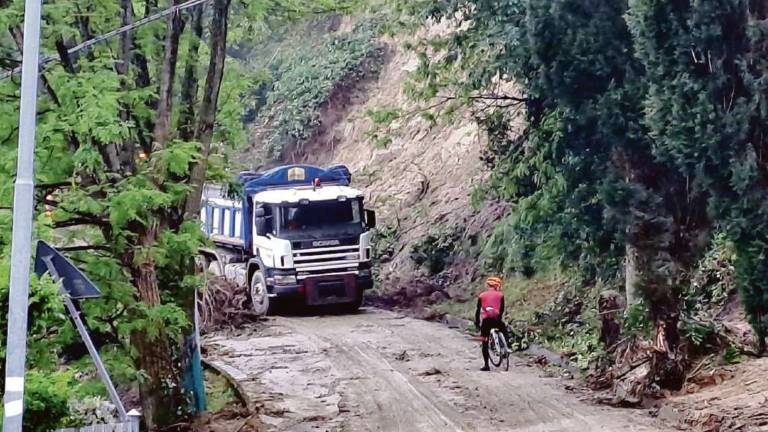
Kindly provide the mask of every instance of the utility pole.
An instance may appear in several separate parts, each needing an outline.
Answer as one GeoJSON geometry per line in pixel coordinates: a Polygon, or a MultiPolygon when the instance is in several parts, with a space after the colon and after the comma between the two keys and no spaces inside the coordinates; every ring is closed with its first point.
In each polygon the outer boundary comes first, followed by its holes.
{"type": "Polygon", "coordinates": [[[25,5],[24,31],[19,126],[19,134],[16,177],[14,194],[9,303],[6,357],[3,432],[22,432],[25,367],[26,359],[27,325],[33,215],[34,209],[34,163],[40,35],[41,11],[42,0],[26,0],[25,5]]]}

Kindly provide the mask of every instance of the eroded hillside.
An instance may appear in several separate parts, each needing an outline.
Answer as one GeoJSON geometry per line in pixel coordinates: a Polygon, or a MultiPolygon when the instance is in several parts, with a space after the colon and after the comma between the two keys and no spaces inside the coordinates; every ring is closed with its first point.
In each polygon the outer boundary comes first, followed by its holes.
{"type": "Polygon", "coordinates": [[[484,137],[469,114],[455,116],[450,123],[433,122],[419,115],[425,108],[407,98],[403,86],[418,63],[417,57],[395,40],[384,40],[387,49],[381,73],[354,89],[344,89],[348,94],[335,96],[323,109],[321,131],[314,145],[296,154],[295,161],[326,165],[332,163],[345,163],[352,169],[355,183],[366,191],[368,201],[378,212],[380,220],[380,268],[381,284],[389,293],[409,287],[407,298],[432,296],[433,300],[449,295],[454,297],[461,292],[450,290],[444,294],[433,294],[473,275],[457,261],[447,272],[440,272],[451,263],[440,265],[431,272],[428,265],[418,265],[411,255],[415,248],[431,237],[454,243],[448,246],[452,251],[462,247],[470,247],[477,242],[477,236],[489,231],[493,223],[500,215],[500,209],[487,207],[477,210],[472,208],[470,200],[473,189],[487,173],[480,159],[485,143],[484,137]],[[388,125],[386,144],[381,144],[371,137],[377,126],[371,118],[373,113],[389,110],[394,107],[402,114],[388,125]],[[424,276],[432,273],[443,273],[439,279],[428,281],[424,276]]]}
{"type": "MultiPolygon", "coordinates": [[[[384,301],[417,309],[450,298],[465,300],[472,293],[467,291],[467,284],[476,277],[476,262],[457,257],[477,254],[479,245],[506,209],[502,204],[482,204],[476,208],[471,205],[471,193],[488,173],[480,157],[486,146],[486,139],[468,110],[451,113],[450,120],[439,120],[444,98],[419,104],[406,91],[409,77],[419,64],[416,53],[405,47],[415,38],[422,38],[446,31],[444,26],[435,26],[409,38],[378,37],[374,55],[363,58],[348,79],[333,83],[325,101],[318,106],[312,121],[308,139],[285,145],[281,152],[282,162],[324,165],[343,163],[351,169],[355,185],[365,191],[368,205],[377,210],[379,223],[377,247],[379,290],[384,301]]],[[[268,121],[253,128],[254,146],[248,156],[250,160],[263,160],[263,137],[272,131],[274,122],[268,121]]],[[[361,23],[346,19],[333,28],[333,34],[340,35],[354,31],[361,23]]]]}

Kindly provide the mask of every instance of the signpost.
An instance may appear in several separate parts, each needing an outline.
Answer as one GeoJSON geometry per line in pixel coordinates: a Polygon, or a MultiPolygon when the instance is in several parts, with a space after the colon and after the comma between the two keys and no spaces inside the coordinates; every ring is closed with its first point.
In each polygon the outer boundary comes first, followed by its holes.
{"type": "MultiPolygon", "coordinates": [[[[36,126],[37,96],[40,65],[40,33],[42,0],[25,0],[21,77],[18,152],[12,219],[13,223],[12,234],[10,280],[3,416],[3,432],[21,432],[24,407],[24,395],[31,249],[34,208],[34,161],[36,126]]],[[[74,266],[61,264],[68,261],[44,243],[37,251],[46,250],[50,261],[36,262],[36,268],[38,272],[44,269],[65,285],[65,303],[98,368],[103,380],[108,377],[89,338],[72,300],[90,298],[97,296],[91,289],[98,291],[74,266]]],[[[114,37],[181,10],[202,4],[210,0],[190,0],[182,4],[173,6],[157,14],[84,42],[68,51],[73,53],[114,37]]],[[[0,79],[10,78],[19,71],[15,69],[0,75],[0,79]]],[[[107,387],[114,402],[116,394],[110,382],[107,387]]],[[[125,417],[124,409],[116,401],[121,417],[125,417]]],[[[44,65],[53,62],[52,56],[44,60],[44,65]]]]}
{"type": "Polygon", "coordinates": [[[99,298],[101,294],[97,287],[89,280],[87,276],[56,250],[43,241],[38,241],[35,263],[35,271],[38,276],[42,276],[46,273],[50,274],[56,282],[60,282],[62,296],[66,307],[96,367],[98,373],[109,394],[110,398],[115,406],[121,421],[126,423],[129,419],[121,400],[91,339],[80,313],[73,300],[93,298],[99,298]]]}
{"type": "Polygon", "coordinates": [[[38,81],[41,12],[42,0],[26,0],[25,7],[22,71],[17,166],[14,194],[9,303],[6,357],[3,432],[22,432],[28,312],[28,303],[34,196],[34,158],[38,81]]]}

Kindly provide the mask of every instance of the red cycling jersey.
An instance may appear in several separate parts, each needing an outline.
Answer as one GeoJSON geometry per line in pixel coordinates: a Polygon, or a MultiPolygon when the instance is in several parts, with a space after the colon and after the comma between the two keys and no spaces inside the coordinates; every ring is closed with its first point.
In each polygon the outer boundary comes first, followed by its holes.
{"type": "Polygon", "coordinates": [[[503,298],[504,296],[502,292],[493,290],[488,290],[480,294],[479,299],[481,310],[481,319],[490,318],[500,318],[502,311],[503,298]]]}

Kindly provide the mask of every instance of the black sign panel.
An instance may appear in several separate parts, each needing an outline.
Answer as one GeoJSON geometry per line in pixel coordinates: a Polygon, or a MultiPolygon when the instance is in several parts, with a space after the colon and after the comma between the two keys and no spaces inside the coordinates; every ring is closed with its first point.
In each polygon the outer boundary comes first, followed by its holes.
{"type": "Polygon", "coordinates": [[[35,272],[39,277],[48,272],[47,260],[51,263],[62,283],[63,287],[72,299],[82,299],[97,298],[101,296],[101,292],[88,278],[85,274],[76,267],[65,257],[59,252],[43,241],[38,241],[35,262],[35,272]]]}

